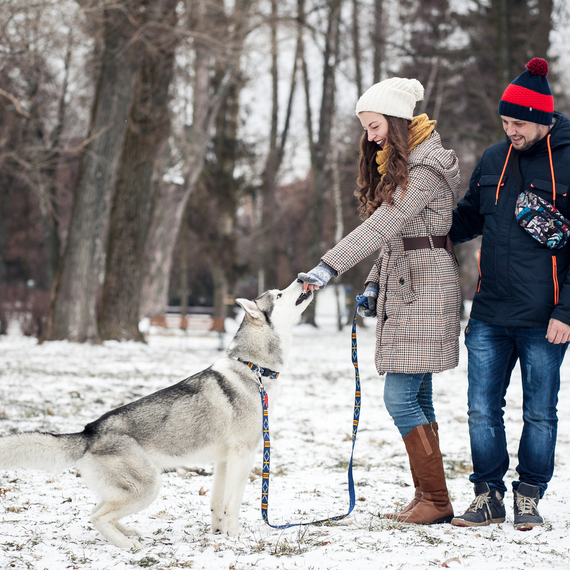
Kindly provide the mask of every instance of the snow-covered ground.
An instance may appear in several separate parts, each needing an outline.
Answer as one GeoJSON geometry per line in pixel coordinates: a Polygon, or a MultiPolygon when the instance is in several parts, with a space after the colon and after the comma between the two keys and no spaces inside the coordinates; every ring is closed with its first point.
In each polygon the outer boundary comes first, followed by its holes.
{"type": "MultiPolygon", "coordinates": [[[[362,412],[355,453],[356,508],[348,518],[336,524],[275,530],[265,525],[260,516],[261,446],[241,508],[242,534],[236,538],[217,537],[209,532],[210,464],[181,476],[175,472],[164,474],[160,496],[148,509],[125,520],[142,531],[142,551],[125,551],[110,544],[89,524],[90,512],[96,500],[74,469],[57,476],[31,471],[0,471],[0,569],[127,569],[132,567],[214,569],[424,569],[430,567],[505,569],[553,569],[570,568],[570,543],[568,539],[570,486],[570,362],[564,365],[559,407],[560,415],[556,470],[548,492],[538,506],[547,523],[526,533],[512,529],[512,493],[506,494],[507,522],[483,528],[460,529],[450,525],[420,526],[391,522],[378,516],[410,501],[413,493],[404,446],[382,402],[383,380],[377,376],[373,363],[374,331],[371,325],[357,332],[362,388],[362,412]]],[[[0,435],[26,430],[65,432],[78,431],[105,411],[178,381],[210,365],[219,355],[217,337],[167,337],[151,335],[148,344],[107,342],[98,346],[53,342],[42,344],[13,332],[0,338],[0,435]]],[[[348,507],[347,475],[354,396],[354,374],[350,356],[350,328],[337,332],[326,314],[324,295],[319,303],[322,327],[296,326],[289,367],[281,374],[282,391],[270,418],[272,448],[269,517],[272,523],[307,521],[345,513],[348,507]]],[[[472,499],[466,405],[466,355],[462,345],[460,366],[435,378],[435,399],[448,484],[456,512],[462,512],[472,499]]],[[[509,390],[506,419],[512,461],[508,479],[513,479],[521,420],[520,377],[516,374],[509,390]]],[[[227,321],[235,329],[238,323],[227,321]]]]}

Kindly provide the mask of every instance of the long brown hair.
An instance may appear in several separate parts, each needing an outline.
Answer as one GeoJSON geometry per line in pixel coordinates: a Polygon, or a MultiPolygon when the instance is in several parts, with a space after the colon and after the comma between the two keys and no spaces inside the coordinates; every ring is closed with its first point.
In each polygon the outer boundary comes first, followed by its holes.
{"type": "Polygon", "coordinates": [[[359,173],[357,180],[358,187],[354,192],[360,203],[358,210],[361,218],[369,217],[384,201],[393,206],[393,193],[399,185],[405,194],[408,182],[408,129],[411,121],[390,116],[385,116],[388,123],[387,140],[387,146],[388,158],[386,172],[382,177],[377,171],[376,155],[379,149],[377,143],[369,141],[365,131],[360,142],[359,173]]]}

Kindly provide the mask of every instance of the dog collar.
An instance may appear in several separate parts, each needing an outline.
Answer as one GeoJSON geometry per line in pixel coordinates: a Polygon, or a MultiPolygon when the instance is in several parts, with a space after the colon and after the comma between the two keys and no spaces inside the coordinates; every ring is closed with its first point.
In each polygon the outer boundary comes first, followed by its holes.
{"type": "Polygon", "coordinates": [[[271,370],[267,368],[262,368],[251,362],[243,360],[239,358],[237,360],[248,366],[252,371],[257,372],[264,377],[269,377],[273,379],[277,379],[280,373],[271,370]]]}

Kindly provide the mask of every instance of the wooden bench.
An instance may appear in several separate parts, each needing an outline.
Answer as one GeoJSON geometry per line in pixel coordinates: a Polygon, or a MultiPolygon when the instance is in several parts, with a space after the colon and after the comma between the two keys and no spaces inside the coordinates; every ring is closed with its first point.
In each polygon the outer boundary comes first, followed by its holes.
{"type": "Polygon", "coordinates": [[[207,314],[189,314],[185,315],[175,314],[167,314],[163,315],[150,316],[150,328],[154,327],[166,331],[182,331],[189,334],[196,332],[217,332],[220,340],[219,350],[223,350],[223,337],[225,330],[224,321],[224,317],[217,317],[207,314]]]}

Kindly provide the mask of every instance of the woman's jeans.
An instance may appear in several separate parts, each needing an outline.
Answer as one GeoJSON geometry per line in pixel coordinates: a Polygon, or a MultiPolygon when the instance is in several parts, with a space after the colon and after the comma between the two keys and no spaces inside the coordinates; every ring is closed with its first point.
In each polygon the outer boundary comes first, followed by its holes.
{"type": "Polygon", "coordinates": [[[413,374],[395,373],[387,373],[384,390],[384,402],[387,409],[402,437],[404,437],[415,428],[421,425],[436,421],[433,405],[432,374],[428,373],[413,374]]]}
{"type": "MultiPolygon", "coordinates": [[[[474,483],[487,482],[489,487],[505,494],[506,488],[503,479],[509,466],[509,458],[503,417],[506,393],[514,366],[520,360],[523,395],[523,428],[518,451],[518,465],[516,469],[522,482],[539,486],[543,495],[553,474],[557,426],[557,405],[560,382],[560,370],[567,344],[551,344],[546,338],[546,328],[508,328],[470,319],[465,332],[465,343],[468,350],[468,405],[469,425],[473,470],[470,481],[474,483]]],[[[518,480],[512,486],[518,488],[518,480]]]]}

